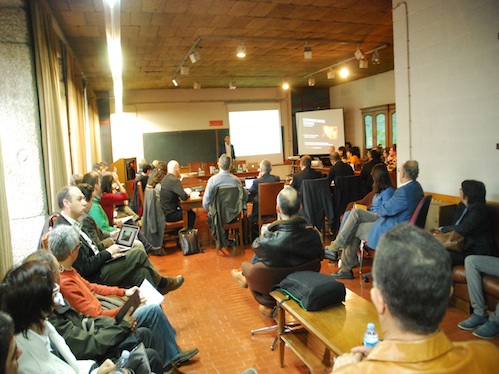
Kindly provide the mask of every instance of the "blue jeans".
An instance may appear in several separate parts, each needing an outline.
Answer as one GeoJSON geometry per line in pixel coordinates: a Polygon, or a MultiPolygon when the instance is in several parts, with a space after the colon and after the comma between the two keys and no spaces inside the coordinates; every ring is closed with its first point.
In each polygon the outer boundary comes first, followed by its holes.
{"type": "Polygon", "coordinates": [[[154,348],[159,354],[163,362],[164,367],[166,367],[179,357],[181,351],[176,342],[176,333],[160,306],[153,304],[140,306],[132,315],[137,318],[137,327],[148,327],[152,333],[154,338],[154,348]]]}

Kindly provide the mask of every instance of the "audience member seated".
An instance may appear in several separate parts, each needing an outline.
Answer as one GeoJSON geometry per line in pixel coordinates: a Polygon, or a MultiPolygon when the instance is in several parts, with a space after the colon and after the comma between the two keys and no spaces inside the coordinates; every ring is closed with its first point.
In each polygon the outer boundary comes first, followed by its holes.
{"type": "Polygon", "coordinates": [[[337,152],[333,152],[330,156],[330,158],[332,165],[328,173],[328,183],[330,186],[333,181],[334,183],[335,178],[341,176],[349,176],[354,175],[353,169],[347,164],[342,161],[339,154],[337,152]]]}
{"type": "Polygon", "coordinates": [[[254,181],[249,191],[249,197],[253,199],[253,207],[252,211],[250,215],[250,222],[253,223],[258,220],[258,185],[261,183],[265,183],[280,182],[280,177],[270,174],[272,167],[272,163],[268,160],[263,160],[260,164],[260,170],[258,176],[254,181]]]}
{"type": "Polygon", "coordinates": [[[142,231],[144,235],[151,244],[151,245],[159,247],[163,245],[165,226],[165,219],[160,200],[161,182],[166,174],[167,166],[165,162],[160,161],[155,169],[156,171],[153,177],[147,184],[144,196],[144,205],[142,221],[142,231]]]}
{"type": "Polygon", "coordinates": [[[69,185],[76,186],[82,183],[83,181],[83,176],[80,174],[77,173],[72,175],[69,181],[69,185]]]}
{"type": "Polygon", "coordinates": [[[357,165],[361,166],[360,155],[360,149],[357,147],[352,147],[351,149],[347,150],[347,158],[346,163],[351,164],[349,165],[354,165],[354,167],[357,167],[357,165]]]}
{"type": "Polygon", "coordinates": [[[388,154],[385,159],[385,161],[384,161],[387,166],[388,171],[392,171],[396,170],[397,166],[397,161],[396,146],[394,143],[389,149],[388,154]]]}
{"type": "Polygon", "coordinates": [[[344,146],[342,146],[338,148],[338,153],[342,161],[345,162],[347,158],[346,149],[344,146]]]}
{"type": "Polygon", "coordinates": [[[333,371],[340,373],[492,373],[497,370],[499,350],[495,345],[484,341],[452,342],[440,329],[440,325],[447,309],[452,288],[451,266],[448,254],[432,235],[411,224],[402,224],[385,233],[380,241],[373,265],[374,286],[371,290],[371,299],[378,313],[383,339],[373,347],[362,346],[353,348],[352,352],[341,355],[335,361],[333,371]]]}
{"type": "MultiPolygon", "coordinates": [[[[167,169],[167,173],[161,182],[160,199],[162,208],[166,222],[175,222],[183,219],[183,214],[180,205],[180,199],[184,201],[188,199],[191,192],[190,188],[183,189],[180,179],[180,171],[179,173],[180,165],[176,160],[171,160],[168,164],[167,169]]],[[[194,211],[188,209],[188,227],[193,228],[195,223],[196,215],[194,211]]]]}
{"type": "MultiPolygon", "coordinates": [[[[54,295],[54,309],[47,318],[61,336],[62,336],[77,359],[81,360],[90,359],[99,362],[107,357],[118,359],[124,349],[129,351],[142,342],[146,348],[147,359],[152,371],[159,373],[163,372],[163,363],[157,351],[153,348],[154,342],[153,333],[146,327],[136,327],[136,318],[132,316],[133,308],[128,312],[118,324],[113,318],[103,316],[96,319],[77,312],[63,297],[58,290],[54,295]]],[[[39,261],[48,267],[52,273],[55,283],[60,285],[60,266],[53,254],[45,250],[38,250],[26,258],[23,262],[39,261]]],[[[136,355],[131,355],[130,360],[134,360],[136,355]]],[[[141,356],[136,359],[143,360],[141,356]]]]}
{"type": "MultiPolygon", "coordinates": [[[[83,214],[86,204],[84,196],[78,188],[73,186],[64,187],[58,194],[57,198],[61,213],[55,223],[56,228],[60,225],[67,225],[75,227],[80,236],[81,248],[74,266],[83,277],[90,281],[123,287],[139,286],[145,278],[162,293],[166,293],[180,287],[183,282],[183,277],[165,278],[154,268],[145,251],[134,249],[129,250],[123,255],[119,246],[113,245],[101,251],[81,226],[78,220],[83,214]],[[108,261],[118,257],[123,257],[116,260],[108,261]]],[[[54,232],[55,228],[50,235],[54,232]]]]}
{"type": "MultiPolygon", "coordinates": [[[[384,203],[385,203],[391,199],[394,193],[394,189],[391,182],[388,172],[384,164],[376,164],[372,170],[373,190],[374,195],[370,205],[366,207],[368,211],[374,214],[379,215],[380,210],[384,203]]],[[[326,249],[324,256],[332,261],[337,261],[338,257],[338,252],[333,251],[326,249]]],[[[346,222],[351,211],[345,211],[340,227],[340,231],[341,231],[346,222]]]]}
{"type": "Polygon", "coordinates": [[[89,373],[95,368],[97,374],[113,374],[115,367],[111,360],[106,360],[97,370],[97,364],[92,360],[77,360],[64,340],[46,318],[53,311],[53,293],[56,288],[52,274],[46,265],[36,261],[32,261],[10,270],[0,286],[1,309],[11,315],[14,321],[14,329],[17,346],[22,352],[18,359],[19,373],[36,374],[42,373],[61,374],[80,374],[89,373]]]}
{"type": "MultiPolygon", "coordinates": [[[[287,185],[277,196],[277,204],[278,220],[269,225],[264,231],[259,238],[255,239],[252,245],[255,254],[252,260],[253,265],[261,260],[267,267],[293,267],[310,262],[315,259],[322,259],[324,255],[322,241],[318,230],[308,225],[305,219],[298,215],[301,203],[297,191],[287,185]]],[[[247,287],[246,279],[240,270],[234,269],[230,273],[238,282],[243,287],[247,287]]],[[[264,306],[259,306],[262,313],[268,315],[271,311],[267,310],[264,306]]]]}
{"type": "Polygon", "coordinates": [[[489,275],[499,277],[499,257],[476,255],[471,255],[466,257],[464,262],[465,268],[466,278],[471,307],[473,311],[472,316],[466,320],[459,323],[458,327],[465,330],[474,330],[472,335],[485,339],[490,339],[499,335],[499,302],[496,306],[495,310],[489,316],[487,312],[487,305],[484,298],[483,284],[482,279],[483,275],[489,275]]]}
{"type": "Polygon", "coordinates": [[[389,200],[380,206],[378,213],[373,213],[363,209],[356,208],[352,210],[342,229],[340,230],[336,239],[326,249],[337,252],[339,249],[344,248],[341,267],[339,271],[331,274],[334,278],[347,279],[353,279],[353,275],[352,268],[356,266],[357,256],[357,250],[361,240],[367,240],[370,248],[376,249],[380,236],[391,228],[400,223],[409,221],[418,203],[424,196],[422,187],[416,180],[419,173],[418,161],[410,160],[403,164],[400,170],[400,180],[401,184],[389,200]]]}
{"type": "Polygon", "coordinates": [[[374,165],[381,163],[380,156],[377,149],[373,148],[367,152],[368,161],[362,166],[361,175],[360,173],[362,183],[363,183],[366,193],[370,192],[372,189],[372,182],[371,171],[374,165]]]}
{"type": "MultiPolygon", "coordinates": [[[[139,288],[135,287],[126,289],[101,285],[84,280],[72,266],[78,256],[79,246],[79,239],[77,234],[72,228],[63,226],[53,231],[49,238],[49,248],[61,265],[60,284],[61,293],[74,309],[81,313],[94,317],[103,316],[116,317],[121,307],[105,311],[94,293],[106,296],[111,295],[130,296],[139,288]]],[[[198,353],[197,349],[181,352],[176,343],[176,333],[159,305],[153,304],[140,306],[133,312],[132,316],[136,317],[138,327],[144,326],[150,329],[154,335],[155,346],[165,365],[177,365],[180,361],[185,362],[198,353]]]]}
{"type": "Polygon", "coordinates": [[[465,237],[464,246],[462,252],[453,251],[449,251],[453,266],[462,265],[466,256],[473,254],[478,255],[493,255],[495,248],[491,224],[488,215],[486,204],[486,190],[485,186],[482,182],[474,180],[464,180],[461,185],[460,192],[461,201],[458,205],[452,225],[440,227],[436,230],[436,235],[439,231],[443,233],[455,231],[465,237]]]}
{"type": "Polygon", "coordinates": [[[0,373],[5,374],[18,374],[18,360],[22,352],[20,348],[18,348],[14,334],[14,323],[10,315],[0,311],[0,373]]]}
{"type": "MultiPolygon", "coordinates": [[[[128,205],[128,200],[129,198],[125,188],[120,182],[118,177],[116,173],[104,172],[101,176],[101,193],[100,204],[107,216],[109,223],[114,223],[114,214],[116,206],[124,205],[128,205]]],[[[128,214],[131,216],[136,216],[136,212],[129,212],[128,214]]]]}
{"type": "Polygon", "coordinates": [[[303,180],[322,178],[322,173],[318,171],[311,168],[312,161],[311,156],[305,155],[300,158],[300,167],[301,171],[294,174],[292,178],[291,187],[295,188],[299,193],[301,190],[301,185],[303,180]]]}

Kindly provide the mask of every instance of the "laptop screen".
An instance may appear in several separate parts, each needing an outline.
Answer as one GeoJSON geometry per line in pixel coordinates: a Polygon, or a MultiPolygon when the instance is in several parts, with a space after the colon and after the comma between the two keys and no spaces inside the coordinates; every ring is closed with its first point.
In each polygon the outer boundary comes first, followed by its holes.
{"type": "Polygon", "coordinates": [[[131,247],[132,246],[135,239],[138,234],[139,228],[138,226],[124,225],[123,225],[121,229],[118,237],[116,241],[116,244],[127,247],[131,247]]]}
{"type": "Polygon", "coordinates": [[[256,178],[246,178],[245,181],[245,188],[248,190],[252,187],[253,183],[256,178]]]}

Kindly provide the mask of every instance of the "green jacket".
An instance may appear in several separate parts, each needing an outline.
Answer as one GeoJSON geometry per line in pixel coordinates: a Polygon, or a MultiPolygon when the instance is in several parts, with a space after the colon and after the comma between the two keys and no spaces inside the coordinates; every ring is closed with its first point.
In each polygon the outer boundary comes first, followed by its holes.
{"type": "Polygon", "coordinates": [[[116,231],[116,227],[110,226],[109,220],[105,212],[100,204],[100,196],[95,196],[93,201],[92,206],[89,212],[90,216],[96,221],[101,230],[108,232],[116,231]]]}

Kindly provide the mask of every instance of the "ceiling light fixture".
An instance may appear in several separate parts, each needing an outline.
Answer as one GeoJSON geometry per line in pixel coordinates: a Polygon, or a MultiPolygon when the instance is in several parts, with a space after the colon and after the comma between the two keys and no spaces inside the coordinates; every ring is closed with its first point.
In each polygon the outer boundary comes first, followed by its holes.
{"type": "Polygon", "coordinates": [[[196,50],[194,49],[192,53],[189,54],[189,57],[191,61],[193,64],[197,62],[201,59],[200,53],[196,50]]]}
{"type": "Polygon", "coordinates": [[[359,61],[359,68],[363,68],[362,69],[368,68],[368,59],[362,59],[360,60],[359,61]]]}
{"type": "Polygon", "coordinates": [[[175,78],[172,79],[172,83],[173,83],[176,88],[179,84],[178,80],[175,78]]]}
{"type": "Polygon", "coordinates": [[[193,88],[197,90],[200,89],[201,89],[201,85],[200,82],[194,82],[193,87],[193,88]]]}
{"type": "Polygon", "coordinates": [[[241,42],[237,48],[237,54],[236,52],[237,57],[242,58],[246,57],[246,49],[244,43],[245,42],[241,42]]]}
{"type": "Polygon", "coordinates": [[[289,84],[286,82],[285,81],[282,85],[282,89],[287,90],[290,88],[289,84]]]}
{"type": "Polygon", "coordinates": [[[356,51],[354,53],[355,58],[358,60],[366,59],[364,58],[366,57],[365,55],[361,49],[360,50],[360,46],[358,46],[356,51]]]}
{"type": "Polygon", "coordinates": [[[181,67],[180,71],[181,75],[189,75],[190,70],[188,66],[184,66],[182,67],[181,67]]]}
{"type": "Polygon", "coordinates": [[[375,50],[372,56],[372,63],[375,65],[380,64],[380,59],[378,50],[375,50]]]}
{"type": "Polygon", "coordinates": [[[229,83],[229,89],[232,90],[236,89],[236,84],[234,80],[231,80],[229,83]]]}
{"type": "Polygon", "coordinates": [[[307,42],[304,47],[304,59],[312,59],[312,48],[309,44],[308,46],[308,42],[307,42]]]}
{"type": "Polygon", "coordinates": [[[312,87],[315,86],[315,79],[314,77],[310,77],[308,80],[308,86],[312,87]]]}
{"type": "Polygon", "coordinates": [[[330,69],[327,73],[327,79],[335,79],[335,71],[332,69],[330,69]]]}
{"type": "Polygon", "coordinates": [[[349,70],[345,67],[343,67],[340,71],[339,73],[342,78],[347,78],[349,75],[349,70]]]}

